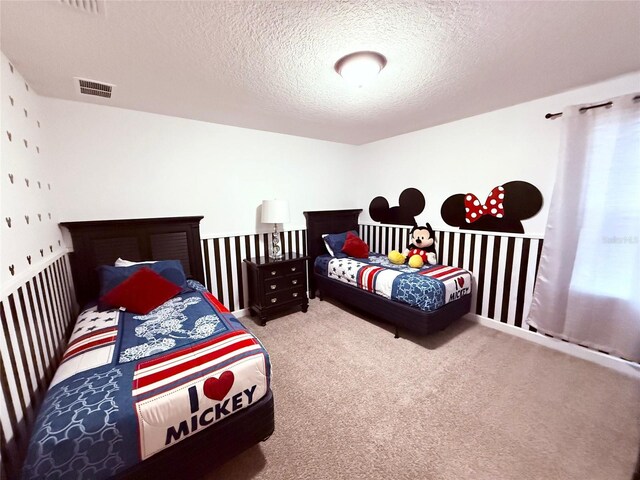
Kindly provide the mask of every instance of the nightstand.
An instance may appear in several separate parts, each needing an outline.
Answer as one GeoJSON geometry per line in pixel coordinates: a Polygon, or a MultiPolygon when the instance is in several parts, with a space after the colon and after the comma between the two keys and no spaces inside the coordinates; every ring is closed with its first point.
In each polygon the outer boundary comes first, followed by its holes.
{"type": "Polygon", "coordinates": [[[293,308],[300,307],[304,313],[308,308],[307,285],[307,262],[310,257],[295,253],[286,252],[281,260],[274,260],[267,257],[252,258],[243,260],[247,266],[249,294],[249,307],[252,315],[257,314],[263,327],[269,315],[293,308]]]}

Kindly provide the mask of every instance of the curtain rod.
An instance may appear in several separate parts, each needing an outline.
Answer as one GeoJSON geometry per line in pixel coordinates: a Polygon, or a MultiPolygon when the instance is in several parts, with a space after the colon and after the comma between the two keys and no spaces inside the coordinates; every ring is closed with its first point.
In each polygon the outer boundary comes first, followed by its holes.
{"type": "MultiPolygon", "coordinates": [[[[603,107],[609,107],[613,105],[612,101],[607,102],[603,103],[580,108],[579,111],[581,113],[591,109],[603,107]]],[[[547,113],[545,116],[546,119],[551,119],[559,117],[563,115],[562,111],[557,113],[547,113]]],[[[635,95],[632,100],[635,101],[640,101],[640,95],[635,95]]]]}

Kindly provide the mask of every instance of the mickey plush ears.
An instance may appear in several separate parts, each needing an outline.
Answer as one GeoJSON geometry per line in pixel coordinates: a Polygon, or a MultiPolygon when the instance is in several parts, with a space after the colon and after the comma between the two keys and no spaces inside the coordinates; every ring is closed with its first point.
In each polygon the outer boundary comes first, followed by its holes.
{"type": "Polygon", "coordinates": [[[374,198],[371,202],[369,208],[369,213],[372,219],[381,223],[390,224],[415,226],[416,222],[415,217],[423,211],[426,205],[424,195],[418,190],[414,188],[407,188],[400,194],[399,201],[399,206],[389,207],[389,203],[387,199],[381,196],[374,198]]]}
{"type": "Polygon", "coordinates": [[[470,230],[476,230],[512,233],[525,233],[521,220],[532,217],[540,211],[543,203],[542,195],[538,188],[528,182],[520,181],[512,181],[496,187],[492,190],[486,200],[478,197],[471,193],[463,194],[456,194],[446,199],[441,208],[441,216],[447,224],[470,230]]]}

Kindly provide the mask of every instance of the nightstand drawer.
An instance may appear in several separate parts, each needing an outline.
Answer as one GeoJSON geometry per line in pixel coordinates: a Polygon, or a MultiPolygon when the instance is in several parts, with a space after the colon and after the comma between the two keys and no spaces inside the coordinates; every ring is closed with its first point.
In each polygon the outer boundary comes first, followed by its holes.
{"type": "Polygon", "coordinates": [[[305,275],[301,273],[292,275],[282,276],[271,278],[265,278],[264,283],[264,290],[265,294],[267,294],[279,291],[290,288],[305,286],[305,275]]]}
{"type": "Polygon", "coordinates": [[[275,292],[285,289],[290,288],[290,285],[287,278],[288,277],[280,276],[279,277],[269,278],[265,278],[264,283],[264,290],[265,294],[269,294],[275,292]]]}
{"type": "Polygon", "coordinates": [[[283,276],[289,273],[289,269],[290,269],[289,265],[285,265],[279,264],[281,265],[265,265],[260,267],[260,271],[263,276],[265,280],[278,277],[283,276]]]}
{"type": "Polygon", "coordinates": [[[303,272],[299,274],[287,275],[285,278],[285,283],[288,287],[292,288],[299,287],[306,287],[306,277],[303,272]]]}
{"type": "Polygon", "coordinates": [[[304,272],[304,263],[300,262],[298,263],[292,264],[287,266],[287,274],[295,274],[304,272]]]}
{"type": "Polygon", "coordinates": [[[297,287],[299,288],[285,290],[283,291],[265,295],[265,306],[273,306],[278,305],[297,300],[304,298],[306,299],[306,292],[304,287],[297,287]]]}

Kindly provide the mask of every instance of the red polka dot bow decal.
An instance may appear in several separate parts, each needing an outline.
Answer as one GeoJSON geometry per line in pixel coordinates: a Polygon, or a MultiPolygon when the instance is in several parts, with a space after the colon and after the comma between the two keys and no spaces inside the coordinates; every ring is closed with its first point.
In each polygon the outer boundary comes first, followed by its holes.
{"type": "Polygon", "coordinates": [[[504,195],[504,188],[501,186],[497,186],[491,191],[484,204],[481,204],[477,197],[471,193],[467,193],[464,200],[465,210],[465,219],[467,223],[472,223],[476,221],[484,215],[488,215],[500,218],[504,217],[504,209],[503,205],[504,195]]]}

